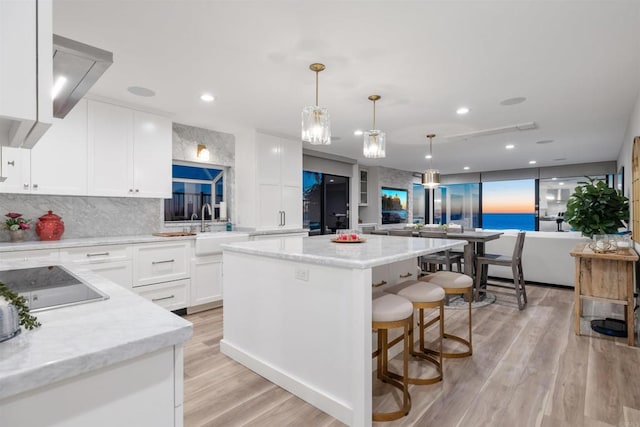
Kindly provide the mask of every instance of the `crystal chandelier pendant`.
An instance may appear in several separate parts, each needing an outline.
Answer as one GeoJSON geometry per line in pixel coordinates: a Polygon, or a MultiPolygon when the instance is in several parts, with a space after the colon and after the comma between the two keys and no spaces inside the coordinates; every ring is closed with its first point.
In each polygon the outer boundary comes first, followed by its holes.
{"type": "Polygon", "coordinates": [[[363,153],[366,158],[386,158],[386,133],[382,131],[378,130],[370,130],[364,132],[364,146],[363,153]]]}
{"type": "Polygon", "coordinates": [[[330,117],[328,109],[316,106],[307,106],[302,111],[302,131],[301,136],[302,140],[313,145],[329,145],[331,142],[330,117]]]}
{"type": "Polygon", "coordinates": [[[318,72],[325,70],[325,65],[318,63],[313,63],[308,67],[316,73],[316,90],[315,105],[303,108],[302,112],[301,137],[302,141],[307,142],[313,145],[331,145],[330,117],[327,109],[318,106],[318,72]]]}

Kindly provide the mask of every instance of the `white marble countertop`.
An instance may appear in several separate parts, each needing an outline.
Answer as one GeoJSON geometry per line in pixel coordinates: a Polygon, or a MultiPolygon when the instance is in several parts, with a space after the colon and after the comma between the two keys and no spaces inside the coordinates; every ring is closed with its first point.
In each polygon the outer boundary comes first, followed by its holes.
{"type": "Polygon", "coordinates": [[[404,237],[371,235],[365,235],[366,242],[360,243],[334,243],[329,239],[337,237],[334,235],[288,238],[234,243],[222,245],[223,251],[235,252],[267,257],[342,267],[363,269],[391,263],[452,248],[461,248],[468,242],[461,240],[456,240],[404,237]]]}
{"type": "Polygon", "coordinates": [[[180,240],[195,240],[199,235],[210,237],[236,235],[240,236],[249,235],[247,232],[235,231],[222,231],[216,232],[197,233],[197,235],[189,236],[167,237],[148,235],[119,236],[86,238],[66,239],[55,241],[29,241],[13,243],[7,242],[0,243],[0,252],[8,252],[32,250],[47,249],[54,249],[78,247],[108,245],[131,244],[145,243],[168,242],[180,240]]]}
{"type": "MultiPolygon", "coordinates": [[[[42,326],[30,331],[23,329],[21,334],[10,340],[0,343],[0,400],[5,398],[124,361],[170,346],[182,343],[190,338],[192,331],[191,323],[135,294],[87,270],[63,264],[67,269],[110,296],[107,300],[48,310],[35,313],[42,326]]],[[[0,262],[0,269],[26,268],[46,264],[41,262],[0,262]]]]}

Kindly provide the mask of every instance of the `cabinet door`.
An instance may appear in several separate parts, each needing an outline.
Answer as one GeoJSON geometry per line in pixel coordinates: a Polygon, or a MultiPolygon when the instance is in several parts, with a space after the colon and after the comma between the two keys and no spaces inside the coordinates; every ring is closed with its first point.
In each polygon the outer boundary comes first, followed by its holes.
{"type": "Polygon", "coordinates": [[[32,192],[42,194],[71,195],[87,195],[87,101],[83,99],[72,109],[64,119],[55,119],[52,126],[31,151],[31,172],[32,192]]]}
{"type": "Polygon", "coordinates": [[[258,140],[256,141],[257,177],[258,184],[266,184],[279,185],[281,181],[280,176],[281,162],[280,164],[281,150],[281,139],[270,135],[258,134],[258,140]]]}
{"type": "Polygon", "coordinates": [[[281,203],[281,187],[278,185],[263,184],[259,185],[258,204],[258,226],[261,228],[276,228],[281,226],[283,221],[281,203]]]}
{"type": "Polygon", "coordinates": [[[170,119],[160,116],[143,112],[134,111],[134,145],[133,156],[134,195],[142,197],[172,198],[172,173],[171,169],[172,157],[172,124],[170,119]]]}
{"type": "Polygon", "coordinates": [[[30,170],[30,150],[2,146],[1,151],[2,159],[1,175],[7,179],[0,184],[0,191],[4,193],[29,193],[31,189],[30,170]]]}
{"type": "Polygon", "coordinates": [[[110,104],[89,100],[88,109],[88,196],[125,196],[133,194],[133,144],[132,140],[133,116],[132,110],[110,104]]]}
{"type": "Polygon", "coordinates": [[[190,299],[190,306],[195,306],[222,300],[222,256],[219,255],[215,256],[194,258],[192,272],[190,299]]]}
{"type": "Polygon", "coordinates": [[[302,228],[302,206],[303,202],[302,197],[301,187],[282,186],[281,189],[282,197],[281,210],[284,211],[284,228],[302,228]]]}
{"type": "Polygon", "coordinates": [[[293,141],[281,139],[280,150],[280,158],[281,184],[284,186],[297,187],[302,188],[302,144],[298,141],[293,141]]]}
{"type": "Polygon", "coordinates": [[[391,284],[395,284],[410,280],[417,280],[417,258],[413,258],[406,260],[397,262],[389,265],[389,281],[391,284]]]}
{"type": "Polygon", "coordinates": [[[36,41],[37,33],[36,24],[37,2],[34,0],[0,1],[0,145],[21,145],[37,118],[37,70],[36,41]]]}

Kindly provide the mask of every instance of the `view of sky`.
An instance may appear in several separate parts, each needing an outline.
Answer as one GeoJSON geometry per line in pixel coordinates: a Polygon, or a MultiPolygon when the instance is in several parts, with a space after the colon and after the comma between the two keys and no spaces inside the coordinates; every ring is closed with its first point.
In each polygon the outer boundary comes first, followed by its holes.
{"type": "Polygon", "coordinates": [[[482,185],[482,213],[535,213],[535,180],[530,180],[501,181],[497,182],[484,182],[482,185]]]}

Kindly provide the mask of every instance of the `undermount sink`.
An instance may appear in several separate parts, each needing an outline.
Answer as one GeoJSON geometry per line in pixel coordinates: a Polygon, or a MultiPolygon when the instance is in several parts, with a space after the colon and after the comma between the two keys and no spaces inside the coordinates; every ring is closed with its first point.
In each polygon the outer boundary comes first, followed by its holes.
{"type": "Polygon", "coordinates": [[[235,242],[248,241],[249,235],[245,233],[229,232],[212,232],[208,233],[201,233],[196,236],[195,253],[197,255],[206,255],[220,253],[223,251],[220,245],[235,242]]]}

